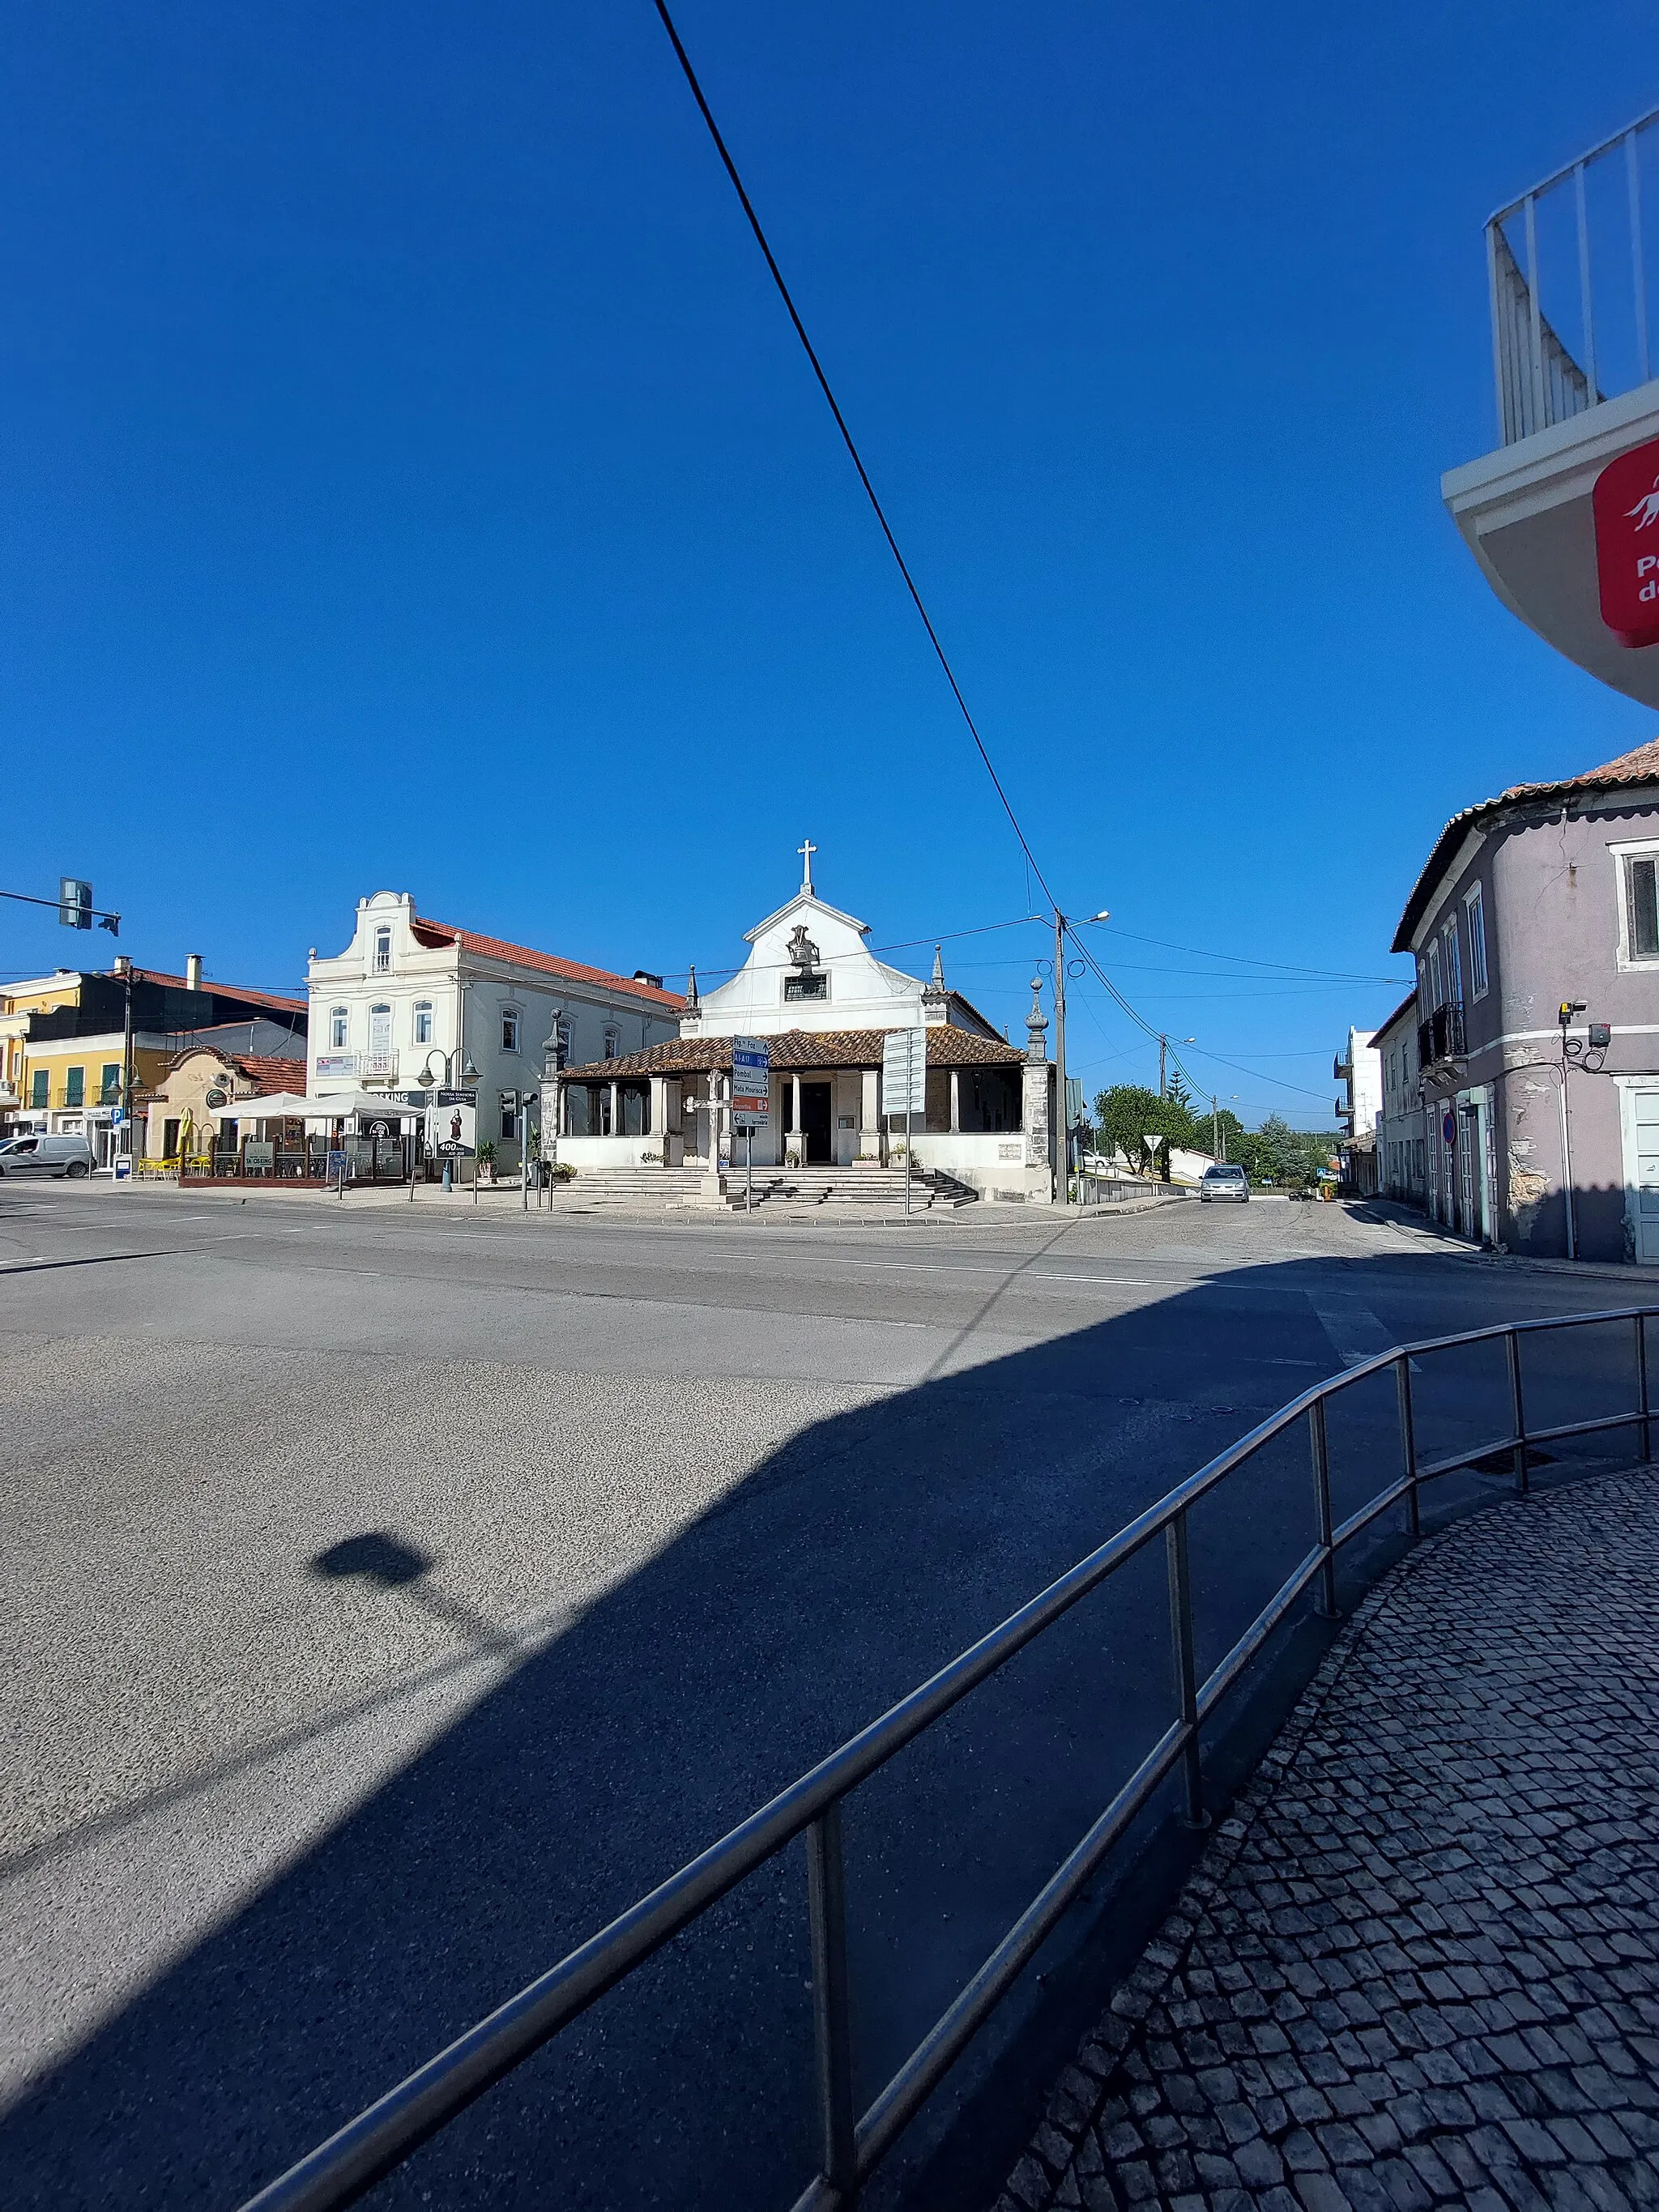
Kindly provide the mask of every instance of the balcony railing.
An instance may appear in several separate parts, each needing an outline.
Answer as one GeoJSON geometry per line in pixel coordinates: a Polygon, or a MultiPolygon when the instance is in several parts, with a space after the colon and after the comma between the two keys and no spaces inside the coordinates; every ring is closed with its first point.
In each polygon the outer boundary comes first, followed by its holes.
{"type": "Polygon", "coordinates": [[[1644,182],[1659,148],[1653,133],[1659,109],[1654,109],[1491,216],[1486,228],[1497,399],[1502,443],[1508,445],[1585,411],[1650,380],[1644,182]]]}
{"type": "Polygon", "coordinates": [[[1467,1050],[1464,1012],[1461,1005],[1439,1006],[1418,1029],[1419,1066],[1424,1068],[1462,1057],[1467,1050]]]}

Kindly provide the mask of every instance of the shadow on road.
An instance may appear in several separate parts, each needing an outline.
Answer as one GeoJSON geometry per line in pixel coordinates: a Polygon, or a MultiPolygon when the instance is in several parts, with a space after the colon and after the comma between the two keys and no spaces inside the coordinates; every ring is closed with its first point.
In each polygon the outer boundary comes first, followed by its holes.
{"type": "MultiPolygon", "coordinates": [[[[0,2141],[10,2206],[228,2208],[611,1917],[1277,1404],[1341,1364],[1317,1311],[1316,1285],[1357,1275],[1322,1261],[1243,1269],[1073,1334],[823,1422],[796,1437],[705,1518],[541,1650],[114,2017],[8,2117],[0,2141]]],[[[795,1846],[381,2186],[376,2204],[758,2207],[791,2203],[813,2165],[804,1869],[795,1846]]],[[[1170,1716],[1163,1558],[1147,1554],[859,1794],[847,1810],[861,2104],[904,2055],[1170,1716]]],[[[1314,1524],[1307,1458],[1296,1442],[1200,1513],[1192,1535],[1206,1654],[1223,1650],[1309,1545],[1314,1524]]],[[[1419,1439],[1425,1454],[1504,1429],[1502,1355],[1423,1379],[1419,1439]]],[[[336,1551],[331,1571],[358,1576],[366,1616],[422,1595],[421,1530],[373,1530],[336,1551]]],[[[1395,1469],[1391,1387],[1356,1403],[1331,1429],[1339,1498],[1395,1469]]],[[[1580,1343],[1572,1383],[1618,1399],[1624,1346],[1580,1343]]],[[[1374,1304],[1424,1297],[1422,1263],[1378,1261],[1363,1274],[1374,1304]]],[[[1031,2115],[1011,2112],[1006,2134],[1023,2142],[1031,2115]]],[[[674,1438],[663,1438],[662,1480],[674,1480],[674,1438]]],[[[1567,1303],[1547,1284],[1533,1311],[1567,1303]]]]}

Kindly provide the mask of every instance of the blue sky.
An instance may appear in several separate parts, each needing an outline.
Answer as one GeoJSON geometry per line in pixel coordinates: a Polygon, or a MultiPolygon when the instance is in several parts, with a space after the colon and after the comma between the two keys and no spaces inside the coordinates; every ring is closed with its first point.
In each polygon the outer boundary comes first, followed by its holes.
{"type": "MultiPolygon", "coordinates": [[[[876,945],[981,929],[1031,910],[1023,867],[647,0],[586,10],[495,4],[59,4],[6,9],[0,54],[0,270],[6,337],[0,360],[0,711],[9,761],[5,888],[51,893],[63,872],[90,877],[137,960],[273,987],[299,984],[308,946],[338,950],[359,895],[408,888],[428,913],[604,964],[713,975],[741,957],[740,933],[788,895],[809,833],[823,894],[870,922],[876,945]]],[[[1438,502],[1438,473],[1494,444],[1480,225],[1491,208],[1659,98],[1651,10],[1632,0],[1511,7],[987,7],[975,0],[781,9],[750,0],[679,0],[678,20],[1049,881],[1070,908],[1113,909],[1096,946],[1126,994],[1243,1113],[1329,1124],[1329,1052],[1399,993],[1247,963],[1380,979],[1403,897],[1444,817],[1512,781],[1585,768],[1645,739],[1652,718],[1559,661],[1492,599],[1438,502]]],[[[947,941],[951,979],[1018,1034],[1043,933],[1030,927],[947,941]]],[[[1089,984],[1074,988],[1071,1046],[1090,1085],[1155,1074],[1156,1052],[1089,984]]],[[[114,949],[0,906],[0,974],[114,949]]]]}

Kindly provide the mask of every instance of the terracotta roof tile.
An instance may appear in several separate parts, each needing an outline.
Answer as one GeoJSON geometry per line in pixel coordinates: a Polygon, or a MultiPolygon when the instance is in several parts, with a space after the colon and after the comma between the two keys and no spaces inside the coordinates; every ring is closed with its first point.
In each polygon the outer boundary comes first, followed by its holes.
{"type": "Polygon", "coordinates": [[[1542,799],[1567,799],[1579,791],[1595,792],[1659,783],[1659,737],[1597,768],[1560,781],[1516,784],[1493,798],[1469,806],[1452,817],[1441,833],[1408,898],[1391,949],[1396,952],[1409,951],[1411,933],[1435,894],[1466,832],[1477,823],[1510,806],[1542,799]]]}
{"type": "MultiPolygon", "coordinates": [[[[774,1071],[795,1073],[823,1069],[878,1067],[881,1064],[885,1031],[875,1029],[829,1032],[788,1031],[766,1038],[774,1071]]],[[[732,1040],[730,1036],[682,1038],[657,1044],[643,1051],[563,1071],[568,1079],[617,1079],[638,1076],[695,1073],[730,1067],[732,1040]]],[[[1019,1066],[1026,1057],[1020,1049],[1002,1041],[947,1025],[927,1029],[928,1066],[1019,1066]]]]}
{"type": "Polygon", "coordinates": [[[275,1055],[237,1054],[227,1055],[229,1066],[252,1083],[256,1095],[267,1096],[289,1091],[306,1095],[307,1061],[275,1055]]]}
{"type": "MultiPolygon", "coordinates": [[[[252,1004],[275,1008],[304,1018],[308,1014],[307,999],[289,997],[204,976],[199,988],[202,993],[240,1000],[252,1004]]],[[[150,969],[134,967],[132,973],[133,981],[147,981],[183,990],[191,988],[186,977],[150,969]]],[[[106,970],[106,975],[113,975],[114,970],[106,970]]]]}
{"type": "Polygon", "coordinates": [[[594,984],[611,993],[631,997],[677,1014],[684,1011],[684,1000],[678,994],[596,968],[434,921],[416,917],[411,924],[417,940],[433,948],[454,942],[481,956],[528,967],[567,981],[594,984]]]}

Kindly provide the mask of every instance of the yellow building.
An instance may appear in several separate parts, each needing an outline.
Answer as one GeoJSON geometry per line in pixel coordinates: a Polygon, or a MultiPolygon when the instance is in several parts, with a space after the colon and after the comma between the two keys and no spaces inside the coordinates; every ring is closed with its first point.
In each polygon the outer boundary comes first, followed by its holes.
{"type": "Polygon", "coordinates": [[[204,980],[199,959],[192,956],[183,977],[138,968],[119,957],[109,972],[65,971],[0,988],[0,1057],[4,1060],[0,1116],[9,1134],[31,1131],[86,1135],[101,1168],[131,1148],[133,1123],[142,1126],[149,1099],[185,1046],[216,1042],[223,1050],[304,1058],[307,1036],[307,1001],[204,980]]]}

